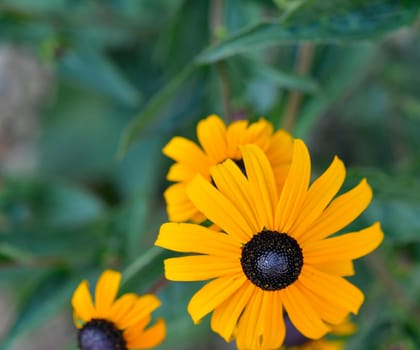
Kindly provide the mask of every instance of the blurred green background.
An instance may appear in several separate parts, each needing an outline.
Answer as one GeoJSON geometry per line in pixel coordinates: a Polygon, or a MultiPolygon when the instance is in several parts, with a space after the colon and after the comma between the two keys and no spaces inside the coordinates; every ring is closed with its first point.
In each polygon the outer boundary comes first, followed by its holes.
{"type": "Polygon", "coordinates": [[[356,318],[359,330],[347,343],[347,349],[419,350],[420,346],[420,41],[419,0],[214,0],[0,0],[0,349],[75,349],[76,334],[72,326],[70,300],[73,290],[84,277],[93,281],[104,268],[114,268],[124,272],[123,291],[157,292],[164,305],[154,314],[167,318],[168,337],[160,349],[232,349],[209,331],[208,319],[195,328],[185,309],[199,283],[164,283],[161,260],[170,254],[152,246],[160,224],[167,220],[162,193],[168,185],[165,176],[171,161],[163,156],[160,149],[176,134],[194,138],[197,121],[214,112],[227,119],[267,117],[277,127],[284,127],[309,144],[315,175],[321,173],[336,153],[348,166],[347,188],[366,176],[376,195],[367,212],[349,229],[361,228],[379,219],[385,232],[385,241],[375,253],[357,263],[354,281],[365,293],[367,300],[356,318]]]}

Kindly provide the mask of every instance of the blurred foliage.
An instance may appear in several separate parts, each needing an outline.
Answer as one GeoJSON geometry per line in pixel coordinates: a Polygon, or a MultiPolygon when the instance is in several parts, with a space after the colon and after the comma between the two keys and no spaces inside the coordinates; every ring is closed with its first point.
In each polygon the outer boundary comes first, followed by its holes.
{"type": "Polygon", "coordinates": [[[305,139],[311,147],[314,170],[319,173],[337,153],[349,167],[347,185],[366,177],[374,188],[375,199],[357,225],[381,221],[387,238],[377,252],[357,264],[355,282],[366,294],[366,302],[356,320],[359,330],[349,341],[347,349],[416,349],[420,348],[420,118],[420,78],[417,65],[420,60],[419,1],[401,0],[214,0],[210,1],[128,0],[2,0],[0,4],[0,43],[28,47],[54,75],[54,87],[42,111],[36,146],[36,165],[32,172],[24,173],[3,170],[0,197],[0,286],[13,292],[18,311],[0,346],[9,350],[27,333],[39,327],[60,311],[70,311],[70,296],[82,278],[94,280],[105,267],[114,267],[124,272],[124,290],[157,292],[164,302],[157,314],[168,319],[168,338],[160,349],[196,349],[198,344],[212,344],[207,320],[195,328],[186,311],[187,302],[197,288],[196,284],[173,283],[163,286],[162,259],[170,254],[152,247],[159,225],[167,219],[161,192],[169,185],[164,178],[170,162],[161,153],[161,147],[175,134],[194,138],[196,121],[212,113],[218,113],[226,118],[266,116],[276,127],[291,126],[294,135],[305,139]],[[307,69],[298,68],[307,55],[307,69]],[[292,95],[299,101],[291,110],[292,95]]]}

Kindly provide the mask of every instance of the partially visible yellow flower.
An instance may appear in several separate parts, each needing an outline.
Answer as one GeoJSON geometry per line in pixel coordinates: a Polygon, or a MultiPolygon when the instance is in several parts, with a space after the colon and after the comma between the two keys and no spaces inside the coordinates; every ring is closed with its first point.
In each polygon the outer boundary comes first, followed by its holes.
{"type": "Polygon", "coordinates": [[[198,323],[207,314],[212,313],[211,327],[227,341],[236,340],[238,348],[243,350],[276,349],[282,345],[285,335],[284,313],[286,313],[297,330],[307,338],[319,339],[329,332],[331,324],[339,324],[351,313],[357,314],[364,299],[363,293],[343,277],[353,273],[353,260],[365,255],[375,249],[383,240],[383,233],[378,222],[360,231],[329,237],[345,227],[363,212],[372,199],[372,191],[365,179],[349,191],[334,198],[344,182],[346,171],[343,163],[336,157],[326,171],[310,185],[311,171],[310,155],[306,146],[301,140],[294,140],[293,155],[289,172],[280,192],[276,186],[274,173],[266,155],[258,146],[252,144],[241,146],[246,176],[231,159],[212,167],[211,174],[215,186],[211,185],[202,175],[198,175],[187,185],[187,192],[192,202],[207,218],[222,230],[216,231],[196,224],[184,223],[166,223],[161,226],[155,245],[189,255],[165,260],[165,277],[174,281],[195,281],[210,280],[192,298],[187,308],[194,322],[198,323]]]}
{"type": "Polygon", "coordinates": [[[141,296],[131,293],[116,298],[120,283],[121,273],[110,270],[105,270],[98,280],[95,292],[95,303],[92,299],[87,280],[82,281],[76,289],[72,298],[72,304],[74,311],[74,321],[78,330],[78,341],[80,350],[121,350],[153,348],[162,342],[165,336],[165,322],[160,318],[153,326],[146,328],[151,320],[151,312],[160,306],[160,302],[155,295],[149,294],[141,296]]]}
{"type": "Polygon", "coordinates": [[[197,174],[201,174],[207,181],[211,183],[210,167],[231,158],[243,169],[242,155],[239,146],[247,144],[257,144],[266,155],[273,169],[278,189],[282,186],[286,177],[288,169],[290,165],[292,149],[292,137],[284,130],[273,131],[273,127],[271,123],[264,119],[249,124],[247,120],[236,121],[227,126],[219,116],[211,115],[197,124],[197,134],[199,145],[188,139],[181,137],[174,137],[163,149],[164,154],[177,162],[171,166],[166,179],[176,182],[165,191],[164,195],[167,205],[167,210],[170,221],[183,222],[191,220],[198,223],[202,222],[205,218],[191,202],[186,194],[186,186],[197,174]]]}

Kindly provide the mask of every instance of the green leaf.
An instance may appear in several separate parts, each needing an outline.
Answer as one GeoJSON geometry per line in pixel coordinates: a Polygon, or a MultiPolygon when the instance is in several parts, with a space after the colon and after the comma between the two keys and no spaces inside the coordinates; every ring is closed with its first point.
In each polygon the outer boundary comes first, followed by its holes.
{"type": "Polygon", "coordinates": [[[284,72],[266,65],[260,65],[255,67],[256,76],[273,83],[277,85],[282,88],[303,91],[301,92],[315,93],[319,91],[319,86],[312,78],[299,75],[287,72],[284,72]]]}
{"type": "Polygon", "coordinates": [[[69,51],[64,55],[60,62],[60,70],[63,77],[82,83],[113,98],[130,106],[135,106],[139,104],[141,97],[140,92],[128,81],[111,61],[102,53],[94,49],[83,47],[77,50],[69,51]]]}
{"type": "Polygon", "coordinates": [[[332,0],[330,1],[315,1],[309,2],[298,9],[286,21],[276,20],[264,20],[250,26],[214,45],[203,51],[197,58],[197,63],[208,64],[238,54],[243,53],[270,46],[295,44],[303,41],[317,43],[334,43],[341,44],[364,41],[376,38],[388,32],[410,23],[416,18],[420,6],[420,2],[399,0],[356,1],[352,0],[332,0]]]}
{"type": "Polygon", "coordinates": [[[46,224],[53,227],[71,227],[84,225],[99,217],[99,215],[103,213],[105,208],[103,202],[87,191],[79,187],[60,184],[48,188],[46,193],[45,202],[46,211],[44,213],[46,224]]]}
{"type": "Polygon", "coordinates": [[[159,122],[158,114],[160,110],[164,108],[168,103],[177,93],[182,84],[190,77],[192,73],[196,70],[197,66],[193,64],[189,64],[172,79],[148,101],[142,112],[133,119],[130,124],[123,133],[117,157],[122,158],[128,149],[145,130],[149,126],[154,122],[159,122]]]}
{"type": "Polygon", "coordinates": [[[302,106],[293,131],[294,135],[302,138],[306,138],[323,115],[333,104],[355,86],[364,76],[370,64],[375,64],[375,55],[377,52],[374,45],[363,45],[356,49],[349,47],[335,47],[328,57],[328,73],[319,79],[322,81],[322,93],[316,94],[302,106]]]}

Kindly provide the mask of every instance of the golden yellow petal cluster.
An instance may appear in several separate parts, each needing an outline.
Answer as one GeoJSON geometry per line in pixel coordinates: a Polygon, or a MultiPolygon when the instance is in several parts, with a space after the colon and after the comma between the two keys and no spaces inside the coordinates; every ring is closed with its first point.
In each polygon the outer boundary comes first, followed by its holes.
{"type": "Polygon", "coordinates": [[[198,144],[183,137],[174,137],[163,149],[163,153],[175,161],[167,175],[167,179],[175,183],[165,191],[164,195],[167,205],[167,210],[170,221],[181,222],[191,221],[201,223],[205,218],[192,203],[186,193],[186,186],[197,174],[201,174],[206,181],[211,182],[210,173],[211,167],[228,159],[238,162],[242,160],[241,150],[239,146],[247,144],[257,144],[263,151],[269,160],[275,175],[277,186],[281,187],[284,182],[290,164],[292,148],[292,137],[283,130],[274,131],[271,123],[264,119],[251,123],[246,120],[238,120],[226,126],[219,116],[211,115],[198,123],[197,130],[198,144]]]}
{"type": "Polygon", "coordinates": [[[155,295],[149,294],[141,296],[131,293],[125,294],[118,298],[117,297],[121,276],[119,272],[111,270],[105,270],[100,276],[96,285],[94,303],[90,294],[88,282],[85,280],[81,282],[74,292],[72,299],[72,304],[74,311],[74,320],[77,328],[82,331],[84,326],[93,320],[97,320],[104,323],[115,327],[116,330],[121,332],[123,340],[127,349],[146,349],[154,347],[161,343],[165,336],[165,322],[159,318],[153,326],[148,327],[151,320],[151,312],[158,308],[160,304],[159,300],[155,295]]]}

